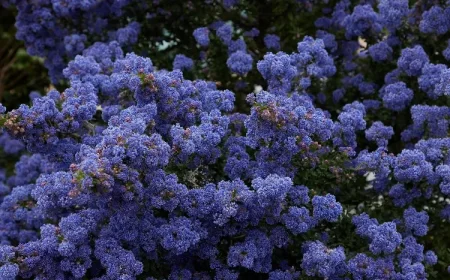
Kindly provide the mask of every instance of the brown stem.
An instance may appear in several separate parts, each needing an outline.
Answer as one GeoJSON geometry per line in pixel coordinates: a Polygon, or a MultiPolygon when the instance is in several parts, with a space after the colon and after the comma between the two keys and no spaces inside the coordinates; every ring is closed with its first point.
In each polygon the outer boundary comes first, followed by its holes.
{"type": "Polygon", "coordinates": [[[26,74],[25,72],[21,71],[19,75],[16,76],[14,80],[13,79],[11,83],[9,80],[7,85],[5,82],[5,89],[10,88],[12,88],[15,83],[19,80],[23,78],[26,74]]]}
{"type": "Polygon", "coordinates": [[[17,45],[9,49],[7,54],[6,55],[2,55],[3,59],[0,60],[0,65],[8,64],[6,63],[11,60],[15,57],[18,50],[19,50],[20,46],[17,45]]]}

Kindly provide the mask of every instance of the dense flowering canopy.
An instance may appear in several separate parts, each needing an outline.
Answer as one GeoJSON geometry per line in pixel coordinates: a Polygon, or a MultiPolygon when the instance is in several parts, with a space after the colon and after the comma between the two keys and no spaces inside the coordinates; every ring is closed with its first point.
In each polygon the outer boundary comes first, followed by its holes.
{"type": "Polygon", "coordinates": [[[386,279],[401,280],[446,279],[450,256],[448,236],[450,228],[450,165],[449,108],[450,81],[449,56],[450,1],[364,0],[303,0],[275,1],[211,0],[183,1],[174,6],[171,1],[1,0],[2,5],[17,7],[17,38],[23,40],[30,54],[42,57],[56,87],[43,95],[30,95],[31,103],[15,108],[0,107],[0,145],[4,156],[16,161],[14,170],[0,169],[0,279],[228,279],[386,279]],[[310,27],[285,24],[301,18],[307,18],[310,27]],[[273,7],[273,25],[269,14],[268,6],[273,7]]]}

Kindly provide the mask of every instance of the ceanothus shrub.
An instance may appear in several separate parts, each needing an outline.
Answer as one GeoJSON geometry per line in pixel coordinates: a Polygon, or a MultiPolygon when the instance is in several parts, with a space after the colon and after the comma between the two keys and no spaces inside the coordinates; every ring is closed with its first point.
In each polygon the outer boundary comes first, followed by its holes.
{"type": "Polygon", "coordinates": [[[56,87],[17,108],[0,107],[0,148],[15,164],[14,170],[0,169],[0,279],[395,279],[446,279],[450,258],[448,236],[450,216],[449,99],[448,39],[450,8],[448,1],[303,1],[187,1],[177,6],[171,1],[38,1],[1,1],[17,8],[18,39],[23,40],[30,54],[42,56],[56,87]]]}

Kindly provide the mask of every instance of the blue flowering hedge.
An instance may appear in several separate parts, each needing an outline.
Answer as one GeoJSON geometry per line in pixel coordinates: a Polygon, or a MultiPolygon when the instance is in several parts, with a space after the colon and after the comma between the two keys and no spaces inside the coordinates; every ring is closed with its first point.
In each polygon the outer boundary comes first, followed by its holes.
{"type": "Polygon", "coordinates": [[[16,11],[16,38],[24,42],[28,54],[42,58],[54,87],[44,95],[32,93],[29,103],[15,108],[0,106],[0,142],[2,162],[16,163],[14,168],[4,167],[0,173],[0,279],[96,279],[100,280],[153,279],[259,279],[282,280],[307,279],[390,279],[399,280],[448,279],[447,267],[450,263],[450,97],[450,1],[364,0],[193,0],[189,1],[133,0],[2,0],[3,8],[16,11]]]}

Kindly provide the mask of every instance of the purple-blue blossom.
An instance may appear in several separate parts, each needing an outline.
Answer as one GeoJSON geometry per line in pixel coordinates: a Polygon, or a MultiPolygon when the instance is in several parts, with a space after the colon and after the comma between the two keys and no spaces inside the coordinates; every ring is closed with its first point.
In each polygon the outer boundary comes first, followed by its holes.
{"type": "Polygon", "coordinates": [[[307,232],[307,231],[313,227],[315,223],[314,219],[310,215],[309,210],[304,207],[290,207],[287,213],[282,216],[283,222],[290,231],[295,235],[307,232]]]}
{"type": "Polygon", "coordinates": [[[402,23],[405,19],[409,12],[408,0],[381,0],[378,5],[379,13],[383,23],[389,30],[394,31],[400,27],[402,23]]]}
{"type": "Polygon", "coordinates": [[[387,222],[380,225],[372,225],[368,227],[368,236],[371,240],[369,248],[371,252],[377,255],[383,253],[388,254],[393,253],[402,242],[402,238],[401,234],[397,232],[395,223],[391,222],[387,222]]]}
{"type": "Polygon", "coordinates": [[[414,92],[406,86],[405,82],[395,82],[397,83],[390,84],[383,88],[380,92],[380,97],[382,98],[384,107],[385,107],[393,111],[400,111],[405,109],[410,103],[414,96],[414,92]]]}
{"type": "Polygon", "coordinates": [[[391,47],[384,41],[375,44],[369,47],[369,54],[370,56],[374,61],[381,62],[389,60],[392,58],[393,51],[391,47]]]}
{"type": "Polygon", "coordinates": [[[194,64],[193,60],[190,58],[186,56],[179,54],[175,56],[173,63],[173,69],[187,70],[191,70],[193,68],[194,64]]]}
{"type": "Polygon", "coordinates": [[[368,36],[379,33],[382,27],[380,23],[379,15],[373,10],[372,6],[367,4],[365,5],[358,5],[354,8],[353,12],[345,17],[342,23],[346,30],[344,35],[349,39],[356,37],[361,36],[361,37],[368,36]]]}
{"type": "Polygon", "coordinates": [[[366,138],[371,141],[375,141],[378,146],[383,146],[383,147],[387,146],[389,139],[394,135],[394,131],[392,127],[383,125],[383,123],[379,121],[372,123],[372,126],[365,131],[366,138]]]}
{"type": "Polygon", "coordinates": [[[227,61],[227,65],[228,67],[231,71],[240,75],[244,75],[250,71],[253,67],[253,58],[248,54],[242,51],[236,51],[230,55],[227,61]]]}
{"type": "Polygon", "coordinates": [[[450,12],[448,8],[444,10],[441,6],[433,5],[430,9],[424,12],[422,16],[419,27],[421,32],[426,33],[434,33],[440,35],[445,34],[450,28],[448,20],[450,12]]]}
{"type": "Polygon", "coordinates": [[[204,47],[208,46],[210,42],[209,35],[209,29],[206,27],[201,27],[194,30],[193,35],[195,39],[200,46],[204,47]]]}
{"type": "Polygon", "coordinates": [[[231,42],[232,38],[232,34],[233,30],[231,25],[227,23],[224,23],[223,25],[219,27],[216,31],[216,34],[223,43],[227,45],[231,42]]]}
{"type": "Polygon", "coordinates": [[[343,209],[340,203],[336,201],[335,196],[330,194],[325,195],[327,196],[314,196],[312,200],[313,208],[313,217],[318,220],[325,220],[331,222],[336,222],[342,213],[343,209]]]}
{"type": "Polygon", "coordinates": [[[409,76],[420,76],[425,65],[429,62],[429,58],[422,47],[419,44],[411,48],[406,48],[401,51],[401,55],[397,62],[398,68],[404,72],[409,76]]]}
{"type": "Polygon", "coordinates": [[[277,35],[271,34],[267,34],[264,38],[264,43],[267,49],[274,51],[279,51],[281,47],[280,46],[280,39],[277,35]]]}
{"type": "Polygon", "coordinates": [[[421,211],[419,212],[415,209],[411,207],[404,211],[404,223],[407,230],[413,234],[417,236],[424,236],[428,233],[428,228],[427,224],[429,220],[429,216],[428,215],[425,211],[421,211]]]}
{"type": "Polygon", "coordinates": [[[329,248],[325,245],[319,241],[314,241],[304,245],[305,247],[305,253],[302,260],[301,266],[308,276],[316,276],[324,278],[337,277],[345,274],[345,257],[346,259],[345,253],[343,247],[329,248]]]}

